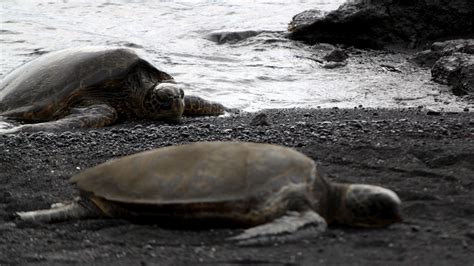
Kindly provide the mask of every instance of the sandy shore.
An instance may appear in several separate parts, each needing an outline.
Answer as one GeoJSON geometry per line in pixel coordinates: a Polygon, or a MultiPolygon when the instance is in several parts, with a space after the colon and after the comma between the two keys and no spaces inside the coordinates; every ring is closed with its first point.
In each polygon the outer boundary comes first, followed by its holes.
{"type": "Polygon", "coordinates": [[[269,126],[250,126],[250,122],[256,114],[244,114],[232,117],[187,118],[179,126],[140,121],[128,122],[107,128],[59,133],[41,133],[0,136],[0,264],[61,264],[65,263],[131,265],[143,264],[166,265],[196,264],[231,265],[246,264],[293,265],[314,265],[318,263],[359,265],[470,265],[474,260],[472,249],[474,242],[474,117],[472,112],[448,113],[429,113],[425,110],[323,109],[291,109],[287,110],[266,110],[269,126]],[[76,194],[75,188],[68,183],[68,178],[86,168],[113,158],[162,146],[206,140],[234,140],[273,143],[293,147],[320,162],[330,179],[342,182],[367,183],[385,186],[397,192],[403,201],[404,222],[382,229],[361,229],[333,227],[319,237],[284,243],[277,243],[273,246],[239,247],[225,241],[227,237],[238,233],[240,229],[190,230],[168,229],[153,225],[141,225],[118,219],[73,221],[55,224],[19,224],[13,227],[8,224],[14,211],[48,208],[53,203],[74,198],[76,194]]]}

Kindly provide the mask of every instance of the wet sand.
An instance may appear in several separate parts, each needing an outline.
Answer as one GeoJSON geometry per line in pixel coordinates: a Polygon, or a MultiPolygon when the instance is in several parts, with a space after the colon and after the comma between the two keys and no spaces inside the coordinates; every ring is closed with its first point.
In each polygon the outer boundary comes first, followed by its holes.
{"type": "Polygon", "coordinates": [[[250,126],[250,122],[256,114],[249,113],[231,117],[187,118],[179,126],[145,121],[132,121],[101,129],[75,131],[60,133],[41,133],[0,136],[0,264],[51,264],[178,265],[189,264],[235,265],[244,264],[292,265],[339,264],[362,265],[470,265],[474,260],[472,249],[474,242],[474,117],[471,112],[447,113],[429,112],[423,109],[388,110],[384,109],[281,109],[261,111],[267,114],[270,126],[250,126]],[[340,182],[367,183],[385,186],[397,192],[403,202],[403,223],[380,229],[359,229],[333,226],[319,237],[302,239],[266,246],[239,247],[224,240],[238,233],[241,229],[205,229],[197,230],[161,227],[157,225],[136,224],[120,219],[95,219],[48,224],[19,224],[10,227],[11,214],[18,211],[48,208],[50,204],[70,199],[77,195],[74,187],[68,183],[68,178],[86,168],[117,157],[159,147],[182,143],[213,140],[234,140],[273,143],[293,147],[318,161],[330,179],[340,182]]]}

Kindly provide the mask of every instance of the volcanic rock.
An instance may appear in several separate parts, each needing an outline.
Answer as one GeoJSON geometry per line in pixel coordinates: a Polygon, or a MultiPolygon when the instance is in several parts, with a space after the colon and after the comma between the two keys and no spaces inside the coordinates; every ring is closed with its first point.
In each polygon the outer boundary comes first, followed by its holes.
{"type": "Polygon", "coordinates": [[[448,85],[452,86],[452,90],[454,94],[459,96],[474,93],[474,54],[459,53],[455,53],[452,55],[443,57],[438,60],[434,65],[431,71],[432,76],[434,81],[439,83],[448,85]]]}
{"type": "Polygon", "coordinates": [[[474,5],[471,0],[437,0],[427,1],[415,0],[411,1],[401,0],[356,0],[347,2],[334,11],[324,14],[311,10],[296,15],[289,26],[291,39],[300,40],[310,44],[321,42],[336,43],[341,43],[358,47],[381,48],[388,45],[394,45],[413,48],[421,46],[431,40],[456,36],[470,36],[474,34],[474,5]]]}
{"type": "Polygon", "coordinates": [[[451,55],[455,53],[459,53],[474,54],[474,39],[457,39],[441,42],[434,42],[431,46],[429,50],[425,50],[416,54],[411,60],[421,66],[432,67],[438,59],[442,57],[451,55]]]}

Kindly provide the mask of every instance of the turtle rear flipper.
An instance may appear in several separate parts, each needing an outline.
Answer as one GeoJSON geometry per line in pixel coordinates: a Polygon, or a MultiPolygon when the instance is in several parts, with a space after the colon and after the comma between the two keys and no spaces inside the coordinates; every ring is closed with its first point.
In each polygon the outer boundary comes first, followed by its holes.
{"type": "Polygon", "coordinates": [[[64,221],[74,219],[100,217],[101,213],[96,207],[92,206],[89,202],[78,199],[74,200],[76,201],[66,203],[54,204],[51,209],[40,210],[24,212],[17,212],[16,214],[22,221],[31,222],[42,222],[47,223],[64,221]]]}
{"type": "Polygon", "coordinates": [[[228,109],[221,104],[214,102],[206,100],[197,96],[185,96],[184,98],[185,106],[183,116],[215,116],[224,114],[224,112],[228,109]]]}
{"type": "Polygon", "coordinates": [[[2,133],[10,134],[8,133],[26,132],[49,131],[64,131],[72,128],[103,127],[114,123],[117,118],[117,111],[112,107],[106,104],[96,104],[85,107],[81,107],[73,108],[70,114],[60,119],[54,121],[44,122],[33,124],[26,124],[9,130],[2,133]]]}
{"type": "Polygon", "coordinates": [[[285,215],[268,223],[247,229],[242,233],[228,239],[232,241],[236,241],[240,245],[260,245],[273,243],[276,241],[283,242],[289,240],[301,238],[308,235],[317,236],[326,230],[327,226],[325,219],[315,212],[311,210],[303,212],[289,212],[285,215]]]}

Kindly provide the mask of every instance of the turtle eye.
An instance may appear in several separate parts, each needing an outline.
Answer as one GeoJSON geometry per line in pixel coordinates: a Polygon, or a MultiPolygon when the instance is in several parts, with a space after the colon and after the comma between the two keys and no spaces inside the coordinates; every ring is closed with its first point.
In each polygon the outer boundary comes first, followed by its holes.
{"type": "Polygon", "coordinates": [[[170,100],[169,94],[164,91],[158,91],[156,94],[156,95],[158,99],[158,101],[162,102],[166,102],[170,100]]]}

